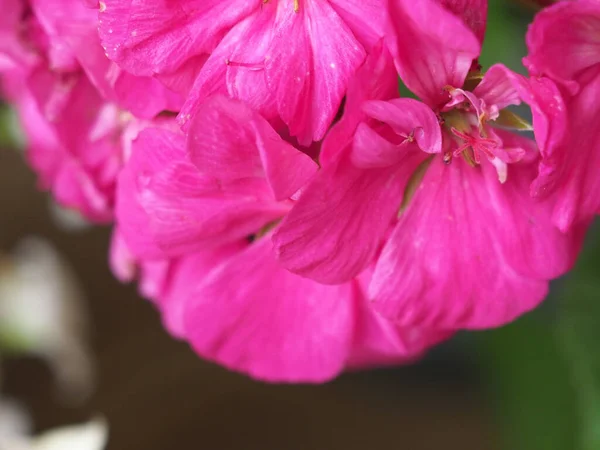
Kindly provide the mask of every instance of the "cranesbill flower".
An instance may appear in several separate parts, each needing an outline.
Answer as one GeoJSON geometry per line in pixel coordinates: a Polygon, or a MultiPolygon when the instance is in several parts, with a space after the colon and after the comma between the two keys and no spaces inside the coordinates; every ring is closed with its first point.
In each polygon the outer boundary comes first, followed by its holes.
{"type": "Polygon", "coordinates": [[[529,185],[536,175],[538,152],[534,142],[495,125],[525,126],[524,122],[504,108],[520,103],[528,84],[502,66],[493,66],[483,77],[476,62],[481,43],[474,31],[486,26],[478,21],[465,22],[435,2],[398,0],[393,4],[399,42],[392,48],[395,64],[405,84],[424,101],[389,97],[392,84],[391,62],[381,53],[379,84],[386,82],[390,89],[374,88],[373,69],[358,74],[358,82],[347,98],[367,99],[360,108],[351,107],[325,140],[323,167],[275,232],[274,240],[279,259],[289,270],[325,283],[338,283],[352,278],[376,259],[376,265],[368,293],[376,309],[399,324],[447,328],[482,328],[504,324],[537,305],[547,293],[548,280],[566,272],[573,262],[581,233],[562,234],[551,222],[552,198],[540,203],[529,197],[529,185]]]}
{"type": "MultiPolygon", "coordinates": [[[[174,131],[149,128],[141,132],[133,147],[133,152],[119,179],[117,221],[120,236],[136,264],[143,268],[154,261],[169,266],[158,278],[161,283],[149,289],[172,333],[188,342],[201,356],[233,369],[267,381],[323,381],[337,375],[342,369],[401,362],[417,357],[430,346],[447,337],[449,333],[413,328],[401,329],[380,317],[367,305],[363,291],[364,279],[357,279],[335,286],[324,285],[291,273],[278,264],[272,251],[271,236],[278,223],[294,205],[294,198],[316,172],[318,166],[312,159],[280,138],[263,117],[239,101],[217,96],[205,101],[192,121],[188,137],[174,131]]],[[[116,266],[126,274],[128,268],[117,260],[116,266]]]]}
{"type": "Polygon", "coordinates": [[[39,174],[41,187],[51,190],[57,201],[67,207],[75,209],[88,219],[97,222],[106,222],[112,220],[116,179],[129,143],[145,122],[136,119],[130,111],[148,120],[165,109],[178,108],[181,102],[176,94],[167,92],[164,86],[152,78],[138,78],[123,72],[103,54],[96,28],[96,13],[86,8],[77,0],[55,2],[31,0],[18,2],[4,19],[1,33],[10,36],[0,46],[0,55],[5,63],[0,66],[4,94],[15,103],[26,136],[28,161],[39,174]],[[145,90],[145,96],[138,95],[141,90],[145,90]],[[20,59],[13,55],[27,55],[20,59]]]}
{"type": "MultiPolygon", "coordinates": [[[[540,174],[532,186],[532,195],[543,198],[555,194],[558,199],[553,211],[553,221],[563,230],[567,230],[581,222],[589,220],[600,211],[600,179],[595,172],[600,165],[600,107],[597,101],[600,95],[600,4],[595,1],[571,1],[559,3],[540,12],[536,17],[527,34],[528,55],[525,62],[532,75],[549,78],[557,84],[560,90],[558,101],[565,101],[561,126],[551,127],[548,131],[548,145],[541,148],[540,174]]],[[[539,107],[542,112],[551,114],[552,104],[540,102],[539,107]]]]}
{"type": "Polygon", "coordinates": [[[105,0],[100,3],[100,32],[107,55],[132,74],[147,76],[154,75],[178,91],[189,95],[179,117],[183,124],[193,115],[201,100],[216,92],[244,100],[268,118],[280,117],[303,145],[321,139],[334,118],[346,90],[348,80],[377,40],[383,36],[388,23],[387,0],[358,2],[351,0],[237,0],[225,2],[218,0],[194,0],[167,2],[155,0],[105,0]]]}

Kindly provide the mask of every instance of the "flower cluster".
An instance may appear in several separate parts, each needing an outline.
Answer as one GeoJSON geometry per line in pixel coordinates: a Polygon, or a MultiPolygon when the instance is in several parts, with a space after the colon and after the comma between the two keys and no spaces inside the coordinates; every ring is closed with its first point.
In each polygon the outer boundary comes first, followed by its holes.
{"type": "Polygon", "coordinates": [[[0,0],[5,15],[0,23],[0,71],[5,95],[16,107],[28,139],[28,159],[53,197],[93,221],[115,223],[110,262],[115,275],[125,281],[138,279],[141,292],[159,307],[167,330],[188,342],[201,356],[266,381],[321,382],[345,369],[411,361],[458,330],[501,326],[537,306],[547,294],[549,282],[572,267],[588,224],[600,209],[599,103],[600,77],[600,2],[588,0],[558,3],[540,12],[527,34],[529,78],[497,64],[484,71],[478,60],[486,28],[487,0],[41,0],[0,0]],[[531,107],[533,126],[516,114],[511,107],[522,103],[531,107]],[[418,99],[398,95],[398,76],[418,99]]]}

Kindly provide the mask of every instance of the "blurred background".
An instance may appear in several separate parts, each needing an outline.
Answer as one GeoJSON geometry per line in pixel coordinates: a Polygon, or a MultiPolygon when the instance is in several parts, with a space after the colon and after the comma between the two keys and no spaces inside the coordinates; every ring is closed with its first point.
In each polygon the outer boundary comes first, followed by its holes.
{"type": "MultiPolygon", "coordinates": [[[[0,124],[0,287],[0,324],[1,396],[18,401],[30,413],[30,434],[85,421],[100,415],[107,420],[110,431],[108,450],[163,450],[177,447],[228,450],[318,450],[398,448],[414,450],[446,449],[525,450],[600,450],[600,361],[597,320],[600,315],[600,243],[597,230],[591,232],[575,272],[553,284],[552,294],[541,308],[503,329],[476,333],[464,333],[431,352],[424,360],[413,366],[346,374],[324,386],[275,386],[258,383],[200,360],[188,347],[168,337],[153,306],[139,297],[134,286],[120,285],[108,271],[107,256],[110,229],[87,226],[53,207],[48,195],[37,190],[35,176],[27,167],[10,130],[15,126],[5,107],[0,124]],[[29,323],[30,316],[40,317],[40,323],[29,323]]],[[[506,0],[490,1],[488,31],[481,63],[485,68],[498,61],[522,72],[520,60],[525,53],[524,34],[535,10],[529,4],[506,0]]],[[[4,418],[0,411],[0,436],[4,418]]]]}

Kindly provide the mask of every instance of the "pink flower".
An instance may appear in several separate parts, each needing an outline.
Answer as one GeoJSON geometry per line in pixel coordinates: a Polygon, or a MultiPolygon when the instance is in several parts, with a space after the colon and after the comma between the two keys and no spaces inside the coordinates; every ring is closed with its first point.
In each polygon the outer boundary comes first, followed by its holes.
{"type": "MultiPolygon", "coordinates": [[[[502,325],[536,306],[547,293],[548,280],[561,275],[572,265],[582,233],[563,234],[552,225],[553,198],[539,203],[529,197],[529,185],[536,175],[537,150],[533,141],[494,126],[505,124],[520,125],[516,117],[503,109],[520,102],[529,87],[528,82],[499,65],[492,67],[482,79],[475,61],[481,42],[462,20],[434,2],[397,0],[393,12],[398,25],[398,44],[392,47],[395,63],[406,85],[423,99],[424,104],[412,99],[389,99],[394,81],[391,62],[384,51],[365,66],[348,95],[348,108],[342,121],[334,127],[323,144],[322,168],[275,233],[274,240],[279,259],[290,270],[324,283],[338,283],[351,279],[377,259],[368,293],[376,309],[401,325],[447,328],[481,328],[502,325]],[[379,68],[375,78],[373,67],[379,68]]],[[[484,29],[484,10],[479,16],[469,8],[471,28],[475,31],[484,29]]]]}
{"type": "MultiPolygon", "coordinates": [[[[97,222],[106,222],[112,220],[116,177],[121,167],[122,159],[119,137],[123,126],[117,109],[108,105],[103,109],[103,102],[85,77],[65,77],[55,89],[64,89],[61,98],[56,90],[53,98],[47,98],[46,116],[42,112],[32,92],[18,80],[13,79],[5,84],[10,89],[26,138],[27,146],[26,155],[30,164],[40,177],[40,187],[51,191],[56,201],[66,207],[75,209],[88,219],[97,222]],[[58,100],[64,100],[70,106],[52,111],[58,100]]],[[[33,86],[53,88],[48,84],[50,74],[42,72],[34,77],[33,86]]]]}
{"type": "Polygon", "coordinates": [[[75,70],[82,69],[105,100],[116,103],[122,108],[140,118],[151,119],[164,110],[179,111],[183,101],[181,96],[165,88],[162,84],[150,77],[137,77],[123,71],[107,59],[101,46],[97,28],[97,14],[95,10],[85,7],[81,0],[30,0],[35,13],[50,41],[48,52],[50,59],[50,66],[55,70],[57,64],[52,58],[55,54],[64,59],[68,58],[75,70]]]}
{"type": "Polygon", "coordinates": [[[548,130],[548,145],[541,148],[540,174],[532,186],[532,194],[541,199],[554,194],[558,199],[553,211],[553,220],[563,231],[588,220],[600,212],[600,178],[595,171],[600,165],[600,105],[597,100],[600,96],[600,5],[597,1],[582,1],[560,2],[540,12],[531,26],[527,36],[529,54],[525,62],[532,74],[549,78],[558,84],[554,97],[539,103],[540,113],[548,115],[556,115],[556,104],[562,105],[563,99],[565,104],[557,121],[562,122],[548,130]]]}
{"type": "MultiPolygon", "coordinates": [[[[278,223],[293,206],[295,197],[317,170],[316,163],[280,138],[264,118],[241,102],[217,96],[203,102],[191,123],[188,138],[178,132],[150,128],[141,132],[133,147],[133,153],[119,178],[117,213],[118,232],[128,251],[146,272],[152,262],[168,265],[168,275],[157,277],[162,283],[147,290],[159,306],[171,332],[187,341],[203,357],[262,380],[318,382],[330,379],[344,369],[405,361],[417,357],[430,346],[447,337],[450,333],[411,328],[401,329],[379,317],[368,306],[362,291],[364,281],[356,279],[336,286],[323,285],[291,273],[279,266],[272,251],[271,236],[278,223]]],[[[127,254],[116,246],[113,265],[126,279],[130,273],[127,254]]]]}
{"type": "Polygon", "coordinates": [[[141,76],[156,76],[174,89],[189,95],[179,117],[183,124],[194,114],[200,102],[209,95],[219,93],[246,101],[270,119],[280,117],[289,127],[292,135],[305,145],[324,136],[336,114],[350,78],[371,48],[384,34],[387,27],[387,1],[322,0],[317,2],[301,0],[236,0],[225,3],[219,0],[195,0],[183,2],[167,2],[155,0],[106,0],[100,3],[100,32],[107,54],[124,69],[141,76]]]}
{"type": "Polygon", "coordinates": [[[116,179],[129,143],[143,123],[135,119],[126,108],[144,118],[150,118],[167,108],[177,108],[181,102],[176,94],[168,93],[164,86],[152,78],[138,78],[123,72],[104,56],[96,29],[96,12],[84,7],[79,0],[34,1],[10,4],[11,9],[0,29],[8,37],[0,46],[0,55],[8,62],[0,67],[5,95],[15,103],[26,135],[28,160],[39,174],[41,187],[51,190],[57,201],[67,207],[75,209],[92,221],[105,222],[112,220],[116,179]],[[13,55],[24,55],[20,60],[13,55]]]}
{"type": "Polygon", "coordinates": [[[0,72],[21,66],[28,66],[34,64],[36,59],[35,53],[30,50],[25,42],[22,38],[20,31],[22,26],[23,19],[26,15],[27,7],[25,0],[0,0],[0,9],[3,13],[0,19],[0,72]]]}

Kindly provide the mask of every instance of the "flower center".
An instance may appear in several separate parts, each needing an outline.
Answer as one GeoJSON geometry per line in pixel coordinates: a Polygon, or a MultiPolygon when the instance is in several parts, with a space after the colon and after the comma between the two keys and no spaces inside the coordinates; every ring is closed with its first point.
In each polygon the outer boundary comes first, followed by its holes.
{"type": "Polygon", "coordinates": [[[454,106],[454,109],[439,114],[440,122],[443,127],[446,151],[442,154],[445,164],[450,164],[453,158],[461,156],[470,165],[474,167],[482,163],[482,155],[490,161],[495,158],[495,150],[499,144],[495,139],[489,138],[484,126],[486,121],[485,116],[479,116],[474,112],[469,104],[461,103],[454,106]]]}

